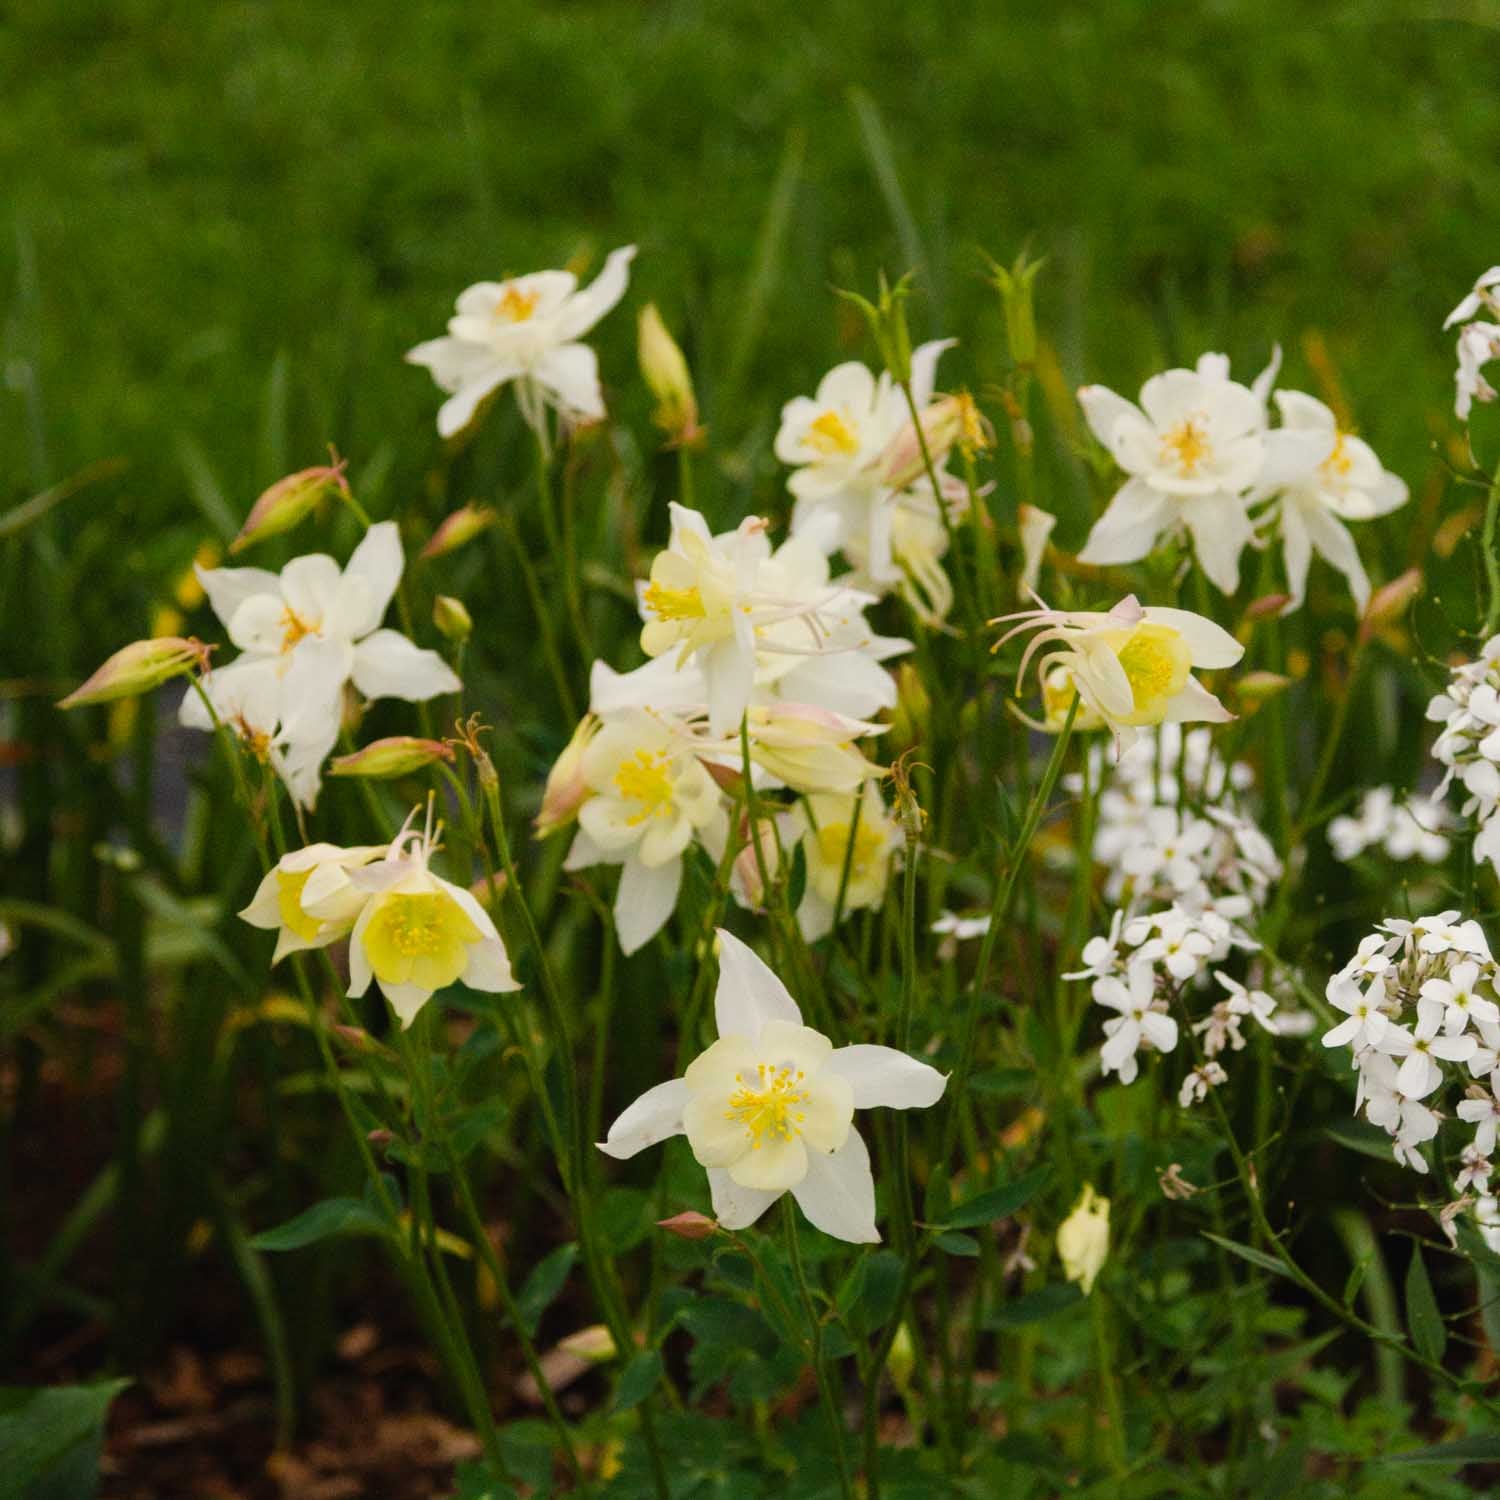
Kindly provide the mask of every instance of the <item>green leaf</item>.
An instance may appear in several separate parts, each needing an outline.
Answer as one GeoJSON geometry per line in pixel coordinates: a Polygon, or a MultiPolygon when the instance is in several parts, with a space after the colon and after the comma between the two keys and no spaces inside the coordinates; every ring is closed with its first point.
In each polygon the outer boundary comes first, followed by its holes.
{"type": "Polygon", "coordinates": [[[654,1350],[643,1350],[632,1357],[625,1367],[616,1386],[614,1401],[614,1411],[631,1410],[648,1397],[655,1388],[661,1376],[663,1367],[660,1355],[654,1350]]]}
{"type": "Polygon", "coordinates": [[[1324,1134],[1342,1146],[1387,1164],[1392,1161],[1391,1138],[1387,1132],[1360,1120],[1346,1120],[1324,1127],[1324,1134]]]}
{"type": "Polygon", "coordinates": [[[1288,1275],[1285,1267],[1273,1256],[1255,1248],[1235,1242],[1206,1231],[1202,1231],[1203,1237],[1252,1264],[1273,1274],[1281,1276],[1288,1275]]]}
{"type": "Polygon", "coordinates": [[[535,1266],[524,1282],[516,1298],[523,1323],[528,1333],[534,1335],[543,1314],[560,1293],[579,1254],[578,1243],[569,1242],[556,1249],[535,1266]]]}
{"type": "Polygon", "coordinates": [[[904,1271],[904,1260],[893,1251],[882,1249],[861,1257],[839,1291],[836,1304],[838,1311],[855,1333],[867,1336],[882,1328],[893,1313],[904,1271]]]}
{"type": "Polygon", "coordinates": [[[947,1231],[935,1237],[934,1244],[947,1254],[965,1258],[978,1258],[980,1254],[980,1247],[977,1241],[970,1235],[953,1231],[947,1231]]]}
{"type": "Polygon", "coordinates": [[[1443,1465],[1455,1469],[1469,1463],[1487,1463],[1500,1462],[1500,1436],[1473,1436],[1414,1450],[1370,1455],[1370,1461],[1398,1464],[1443,1465]]]}
{"type": "Polygon", "coordinates": [[[604,1195],[599,1207],[598,1222],[601,1236],[607,1248],[616,1255],[626,1253],[649,1236],[652,1222],[650,1195],[637,1188],[622,1186],[609,1189],[604,1195]]]}
{"type": "Polygon", "coordinates": [[[1408,1329],[1414,1346],[1419,1353],[1429,1360],[1440,1360],[1446,1346],[1447,1333],[1422,1256],[1420,1244],[1414,1243],[1406,1280],[1405,1292],[1408,1329]]]}
{"type": "Polygon", "coordinates": [[[1063,1282],[1047,1284],[1035,1291],[1003,1303],[991,1311],[985,1320],[985,1327],[992,1329],[1015,1327],[1047,1320],[1078,1305],[1084,1298],[1077,1284],[1063,1282]]]}
{"type": "Polygon", "coordinates": [[[358,1199],[339,1197],[324,1200],[283,1224],[254,1236],[250,1242],[251,1249],[263,1252],[292,1251],[335,1236],[388,1235],[391,1227],[386,1219],[368,1204],[358,1199]]]}
{"type": "Polygon", "coordinates": [[[788,908],[794,912],[800,907],[806,889],[808,868],[804,841],[799,840],[793,849],[787,886],[787,896],[788,908]]]}
{"type": "Polygon", "coordinates": [[[1352,1307],[1370,1266],[1372,1257],[1364,1256],[1355,1262],[1350,1271],[1343,1290],[1342,1301],[1345,1307],[1352,1307]]]}
{"type": "Polygon", "coordinates": [[[131,1383],[127,1380],[109,1380],[83,1385],[42,1388],[0,1387],[0,1500],[19,1500],[69,1461],[85,1445],[97,1443],[109,1407],[115,1396],[131,1383]]]}
{"type": "Polygon", "coordinates": [[[944,1229],[958,1229],[978,1227],[1012,1215],[1028,1202],[1050,1177],[1051,1168],[1044,1165],[1003,1186],[983,1192],[964,1201],[948,1212],[943,1221],[944,1229]]]}

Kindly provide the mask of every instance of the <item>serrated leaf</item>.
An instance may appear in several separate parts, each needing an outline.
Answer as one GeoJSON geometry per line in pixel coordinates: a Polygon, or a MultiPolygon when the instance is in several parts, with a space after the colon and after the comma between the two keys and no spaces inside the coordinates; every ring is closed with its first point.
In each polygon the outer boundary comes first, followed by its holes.
{"type": "Polygon", "coordinates": [[[1447,1333],[1424,1262],[1420,1245],[1414,1243],[1406,1279],[1405,1290],[1407,1322],[1413,1345],[1425,1358],[1436,1361],[1441,1359],[1447,1340],[1447,1333]]]}
{"type": "Polygon", "coordinates": [[[1258,1249],[1235,1242],[1206,1231],[1202,1231],[1203,1237],[1224,1249],[1272,1274],[1283,1276],[1287,1275],[1286,1269],[1276,1258],[1258,1249]]]}
{"type": "Polygon", "coordinates": [[[366,1202],[356,1198],[338,1197],[321,1201],[285,1223],[254,1236],[249,1243],[252,1249],[263,1252],[283,1252],[295,1250],[333,1237],[371,1235],[384,1236],[390,1233],[389,1222],[366,1202]]]}
{"type": "Polygon", "coordinates": [[[964,1201],[949,1211],[942,1220],[944,1229],[960,1229],[978,1227],[1011,1216],[1027,1203],[1050,1177],[1051,1167],[1042,1166],[1008,1184],[982,1192],[964,1201]]]}
{"type": "Polygon", "coordinates": [[[570,1242],[557,1248],[534,1267],[521,1287],[516,1299],[521,1318],[527,1332],[534,1335],[543,1314],[560,1293],[579,1254],[579,1245],[570,1242]]]}

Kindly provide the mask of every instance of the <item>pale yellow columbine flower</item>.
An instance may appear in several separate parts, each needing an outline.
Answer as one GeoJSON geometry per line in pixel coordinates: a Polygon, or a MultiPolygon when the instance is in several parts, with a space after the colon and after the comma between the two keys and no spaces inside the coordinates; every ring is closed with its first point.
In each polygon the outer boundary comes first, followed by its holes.
{"type": "Polygon", "coordinates": [[[250,925],[279,934],[272,961],[273,965],[290,953],[323,947],[350,932],[369,897],[369,891],[353,883],[350,873],[386,855],[387,845],[344,848],[327,843],[317,843],[285,854],[261,881],[250,903],[238,915],[250,925]],[[306,909],[312,905],[317,915],[306,909]]]}
{"type": "Polygon", "coordinates": [[[1092,1185],[1086,1185],[1074,1209],[1058,1228],[1056,1246],[1067,1279],[1079,1283],[1084,1294],[1088,1295],[1108,1256],[1110,1200],[1097,1195],[1092,1185]]]}
{"type": "Polygon", "coordinates": [[[884,900],[894,851],[903,842],[899,825],[888,813],[875,782],[870,781],[858,798],[826,794],[808,797],[792,811],[794,827],[802,833],[808,880],[797,913],[798,924],[808,941],[815,941],[831,931],[842,885],[844,889],[843,915],[853,910],[878,908],[884,900]]]}
{"type": "MultiPolygon", "coordinates": [[[[435,991],[460,982],[473,989],[497,993],[517,990],[506,950],[492,919],[472,893],[431,873],[428,862],[438,846],[431,827],[424,833],[403,830],[379,863],[354,871],[350,879],[368,894],[350,935],[350,996],[363,996],[374,978],[406,1028],[435,991]]],[[[310,916],[324,918],[328,906],[304,899],[303,906],[310,916]]]]}
{"type": "Polygon", "coordinates": [[[1187,610],[1141,606],[1132,594],[1106,612],[1052,610],[1044,606],[992,622],[1019,621],[996,644],[996,650],[1020,632],[1036,630],[1023,655],[1017,677],[1017,691],[1037,650],[1048,642],[1056,644],[1037,664],[1048,715],[1045,727],[1058,730],[1066,716],[1068,684],[1080,697],[1081,728],[1096,720],[1111,729],[1121,749],[1134,742],[1137,728],[1168,722],[1226,722],[1235,717],[1191,675],[1195,668],[1227,668],[1241,659],[1245,648],[1221,627],[1187,610]]]}
{"type": "MultiPolygon", "coordinates": [[[[751,761],[781,784],[803,794],[838,793],[851,797],[867,779],[881,775],[883,769],[872,764],[857,747],[856,740],[884,732],[885,725],[854,719],[811,705],[774,702],[748,708],[745,723],[751,761]]],[[[712,747],[714,761],[736,770],[742,769],[742,751],[737,737],[712,747]]]]}

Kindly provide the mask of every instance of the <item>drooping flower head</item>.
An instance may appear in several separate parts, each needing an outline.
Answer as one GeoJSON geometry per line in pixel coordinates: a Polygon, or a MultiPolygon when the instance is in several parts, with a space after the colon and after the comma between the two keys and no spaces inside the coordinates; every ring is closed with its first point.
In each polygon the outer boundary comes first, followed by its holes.
{"type": "Polygon", "coordinates": [[[351,931],[370,894],[352,880],[351,873],[386,855],[388,845],[344,848],[326,843],[316,843],[283,855],[260,883],[250,904],[238,914],[253,927],[277,932],[278,938],[272,961],[273,965],[290,953],[324,947],[351,931]]]}
{"type": "Polygon", "coordinates": [[[992,622],[1019,621],[996,644],[995,650],[1025,630],[1037,630],[1024,652],[1017,675],[1017,691],[1037,650],[1051,642],[1056,646],[1040,658],[1037,669],[1046,691],[1060,668],[1093,722],[1110,727],[1122,749],[1134,741],[1136,728],[1168,722],[1226,722],[1234,716],[1192,676],[1193,669],[1231,667],[1243,656],[1244,647],[1223,629],[1191,611],[1141,606],[1132,594],[1106,612],[1052,610],[1044,606],[992,622]]]}
{"type": "Polygon", "coordinates": [[[867,1147],[852,1122],[856,1108],[928,1108],[943,1095],[945,1075],[899,1051],[871,1044],[834,1048],[828,1038],[804,1025],[800,1010],[779,979],[750,949],[723,929],[718,932],[720,973],[714,1008],[719,1039],[689,1066],[684,1077],[650,1088],[616,1119],[599,1149],[621,1160],[673,1136],[685,1135],[697,1161],[707,1169],[714,1212],[725,1229],[746,1229],[788,1190],[813,1226],[850,1243],[876,1243],[874,1186],[867,1147]]]}
{"type": "Polygon", "coordinates": [[[446,336],[425,342],[408,351],[406,361],[428,368],[439,387],[450,395],[438,412],[438,431],[446,439],[466,427],[484,399],[508,382],[518,382],[518,399],[526,420],[540,431],[544,405],[554,405],[571,420],[598,421],[605,413],[595,352],[579,340],[617,304],[625,292],[634,245],[612,251],[596,281],[581,291],[572,272],[551,269],[497,282],[479,282],[460,293],[446,336]]]}

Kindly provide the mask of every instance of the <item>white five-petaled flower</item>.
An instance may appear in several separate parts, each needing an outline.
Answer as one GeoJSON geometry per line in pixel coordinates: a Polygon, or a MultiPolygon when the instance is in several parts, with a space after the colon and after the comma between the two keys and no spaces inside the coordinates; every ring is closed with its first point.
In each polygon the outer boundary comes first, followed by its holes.
{"type": "Polygon", "coordinates": [[[579,340],[617,304],[625,292],[634,245],[612,251],[596,281],[580,291],[573,273],[561,270],[541,271],[499,282],[479,282],[460,293],[446,336],[424,342],[408,352],[407,361],[428,368],[439,387],[450,395],[438,412],[438,431],[446,439],[466,427],[485,398],[508,382],[518,382],[518,397],[524,417],[540,431],[544,405],[554,405],[571,420],[599,420],[605,415],[595,352],[579,340]]]}
{"type": "Polygon", "coordinates": [[[1500,1022],[1500,1006],[1477,991],[1481,976],[1480,964],[1471,960],[1455,964],[1445,977],[1435,977],[1422,983],[1420,993],[1423,999],[1439,1003],[1445,1008],[1444,1028],[1451,1036],[1464,1032],[1471,1020],[1493,1023],[1500,1022]]]}
{"type": "MultiPolygon", "coordinates": [[[[1468,1096],[1458,1103],[1456,1112],[1460,1118],[1476,1126],[1473,1148],[1479,1157],[1487,1158],[1494,1152],[1500,1124],[1500,1077],[1491,1074],[1491,1090],[1487,1092],[1477,1086],[1472,1086],[1468,1096]]],[[[1476,1180],[1480,1173],[1472,1172],[1469,1180],[1476,1180]]],[[[1487,1179],[1489,1169],[1486,1161],[1484,1175],[1487,1179]]]]}
{"type": "MultiPolygon", "coordinates": [[[[1045,685],[1060,667],[1080,700],[1076,727],[1109,726],[1122,750],[1135,740],[1137,726],[1192,721],[1226,722],[1234,717],[1192,674],[1195,668],[1227,668],[1240,660],[1245,648],[1218,625],[1187,610],[1142,606],[1131,594],[1107,612],[1054,610],[1043,606],[992,622],[1019,621],[997,642],[996,649],[1021,632],[1035,630],[1018,668],[1017,691],[1036,652],[1047,643],[1053,646],[1038,662],[1038,674],[1045,685]]],[[[1059,729],[1061,715],[1049,704],[1046,728],[1059,729]]]]}
{"type": "Polygon", "coordinates": [[[1162,1053],[1173,1051],[1178,1039],[1178,1025],[1155,997],[1156,977],[1150,962],[1131,962],[1125,981],[1107,975],[1093,982],[1092,993],[1095,1002],[1120,1013],[1104,1022],[1107,1039],[1100,1050],[1102,1073],[1118,1072],[1121,1083],[1132,1083],[1138,1072],[1137,1052],[1143,1043],[1162,1053]]]}
{"type": "Polygon", "coordinates": [[[1224,594],[1238,589],[1240,554],[1254,536],[1245,499],[1261,470],[1265,454],[1266,397],[1277,366],[1273,363],[1250,388],[1230,380],[1225,357],[1208,353],[1194,369],[1173,369],[1150,378],[1142,388],[1139,407],[1098,384],[1081,388],[1077,395],[1090,427],[1128,477],[1090,533],[1079,560],[1098,565],[1129,563],[1146,557],[1161,537],[1184,529],[1190,534],[1200,568],[1224,594]]]}
{"type": "MultiPolygon", "coordinates": [[[[436,991],[459,982],[473,989],[496,993],[518,990],[503,942],[490,916],[472,893],[430,872],[429,861],[439,845],[430,825],[426,832],[402,830],[380,861],[349,871],[349,881],[365,893],[365,901],[351,932],[349,995],[363,996],[374,977],[405,1028],[436,991]]],[[[303,909],[311,917],[324,922],[346,902],[346,893],[338,888],[321,901],[309,901],[304,892],[303,909]]]]}
{"type": "Polygon", "coordinates": [[[1488,269],[1476,281],[1472,289],[1449,314],[1443,325],[1445,329],[1461,323],[1465,325],[1458,334],[1455,404],[1456,415],[1460,420],[1467,421],[1473,401],[1488,402],[1494,400],[1496,392],[1480,373],[1483,366],[1500,355],[1500,323],[1472,321],[1483,311],[1500,318],[1500,303],[1495,292],[1500,285],[1500,265],[1488,269]]]}
{"type": "Polygon", "coordinates": [[[583,749],[577,772],[587,795],[577,807],[578,829],[564,865],[569,871],[605,862],[623,867],[614,909],[617,935],[624,953],[635,952],[665,924],[675,905],[681,882],[683,852],[696,836],[717,859],[727,836],[728,822],[720,789],[697,758],[692,738],[668,720],[642,709],[632,709],[606,722],[583,749]]]}
{"type": "Polygon", "coordinates": [[[1322,1035],[1322,1044],[1328,1047],[1347,1046],[1357,1052],[1365,1047],[1380,1047],[1391,1021],[1383,1007],[1383,981],[1377,976],[1367,990],[1362,990],[1353,978],[1343,975],[1332,976],[1327,986],[1326,997],[1333,1007],[1345,1013],[1346,1019],[1322,1035]]]}
{"type": "Polygon", "coordinates": [[[260,883],[250,904],[238,914],[250,925],[279,933],[272,965],[291,953],[325,946],[351,931],[370,893],[351,879],[351,872],[387,854],[387,845],[342,848],[328,843],[316,843],[283,855],[260,883]]]}
{"type": "Polygon", "coordinates": [[[1397,1024],[1387,1028],[1379,1049],[1402,1058],[1396,1084],[1398,1091],[1409,1099],[1424,1099],[1441,1085],[1444,1077],[1436,1059],[1465,1062],[1475,1051],[1478,1043],[1473,1036],[1444,1034],[1441,1030],[1446,1006],[1435,1000],[1423,998],[1418,1001],[1416,1025],[1410,1030],[1397,1024]]]}
{"type": "MultiPolygon", "coordinates": [[[[349,682],[366,698],[397,697],[416,702],[459,690],[461,682],[436,652],[419,648],[397,631],[379,627],[403,572],[404,559],[395,522],[372,525],[342,570],[331,556],[314,554],[291,560],[279,575],[259,568],[198,569],[198,577],[213,608],[242,655],[208,675],[203,685],[219,716],[271,757],[298,803],[311,809],[321,784],[321,765],[339,737],[344,687],[349,682]]],[[[212,720],[196,691],[190,689],[181,703],[180,720],[191,728],[212,729],[212,720]]]]}
{"type": "Polygon", "coordinates": [[[719,1039],[689,1066],[684,1077],[650,1088],[616,1119],[599,1149],[622,1160],[668,1138],[685,1134],[696,1160],[707,1169],[714,1211],[723,1227],[737,1231],[751,1225],[788,1190],[810,1223],[830,1235],[854,1243],[876,1243],[875,1194],[867,1147],[853,1125],[854,1110],[873,1107],[920,1108],[936,1104],[946,1085],[945,1075],[897,1050],[866,1044],[835,1048],[825,1036],[805,1026],[799,1008],[778,978],[748,947],[722,929],[718,932],[720,971],[714,1006],[719,1039]]]}
{"type": "Polygon", "coordinates": [[[1291,612],[1302,605],[1312,553],[1319,553],[1346,578],[1358,612],[1362,615],[1370,597],[1370,584],[1354,540],[1344,523],[1372,519],[1400,508],[1408,500],[1408,487],[1399,477],[1386,471],[1367,442],[1339,428],[1334,412],[1312,396],[1293,391],[1278,391],[1274,396],[1284,425],[1267,435],[1267,459],[1255,487],[1255,497],[1272,501],[1263,518],[1279,525],[1290,598],[1283,612],[1291,612]]]}

